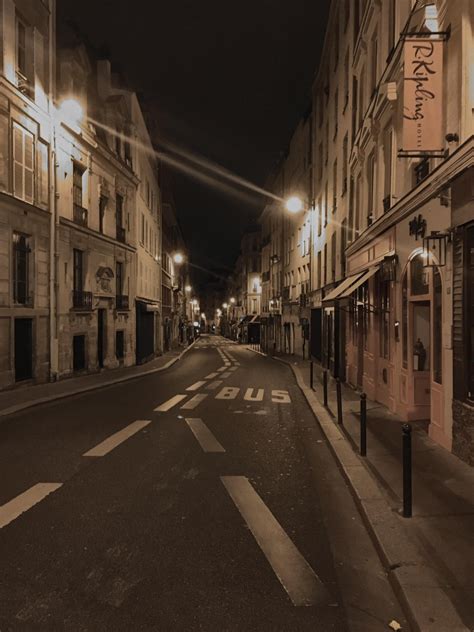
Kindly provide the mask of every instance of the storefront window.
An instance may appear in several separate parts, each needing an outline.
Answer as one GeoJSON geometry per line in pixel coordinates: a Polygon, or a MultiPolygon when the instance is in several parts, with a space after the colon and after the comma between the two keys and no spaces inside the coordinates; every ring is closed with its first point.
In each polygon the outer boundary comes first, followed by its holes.
{"type": "Polygon", "coordinates": [[[411,294],[416,296],[428,294],[429,290],[427,269],[423,265],[423,259],[421,254],[412,259],[410,263],[411,279],[411,294]]]}
{"type": "Polygon", "coordinates": [[[467,375],[468,397],[474,400],[474,224],[467,229],[466,250],[466,310],[467,350],[467,375]]]}
{"type": "Polygon", "coordinates": [[[360,299],[363,305],[363,323],[364,345],[364,350],[368,352],[368,341],[369,337],[368,334],[370,327],[370,317],[368,283],[369,282],[365,282],[361,287],[359,291],[361,296],[360,295],[360,299]]]}
{"type": "Polygon", "coordinates": [[[433,380],[439,384],[442,384],[442,300],[442,287],[441,276],[437,267],[436,269],[435,267],[433,275],[433,352],[433,380]]]}
{"type": "Polygon", "coordinates": [[[408,355],[408,291],[407,274],[404,275],[402,286],[402,348],[403,366],[405,369],[408,368],[408,363],[407,359],[408,355]]]}
{"type": "Polygon", "coordinates": [[[430,301],[422,301],[413,303],[413,337],[412,341],[413,347],[413,371],[428,371],[430,368],[430,301]]]}
{"type": "Polygon", "coordinates": [[[379,355],[385,359],[389,359],[390,349],[389,345],[390,323],[390,281],[385,280],[381,280],[379,286],[379,340],[380,342],[379,355]]]}

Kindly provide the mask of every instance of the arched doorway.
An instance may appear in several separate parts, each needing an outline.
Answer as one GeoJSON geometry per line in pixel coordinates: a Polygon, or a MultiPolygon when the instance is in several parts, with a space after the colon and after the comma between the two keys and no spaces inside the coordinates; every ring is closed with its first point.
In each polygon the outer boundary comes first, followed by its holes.
{"type": "Polygon", "coordinates": [[[402,357],[401,384],[400,393],[402,405],[405,410],[405,417],[409,420],[428,420],[440,429],[444,426],[444,394],[442,380],[442,280],[438,266],[425,267],[422,253],[416,252],[408,262],[401,284],[402,294],[401,327],[402,357]]]}

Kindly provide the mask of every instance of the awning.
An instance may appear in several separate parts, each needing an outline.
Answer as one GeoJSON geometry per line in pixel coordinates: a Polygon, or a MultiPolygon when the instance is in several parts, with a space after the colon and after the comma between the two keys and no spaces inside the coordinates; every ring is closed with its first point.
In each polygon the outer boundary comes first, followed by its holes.
{"type": "Polygon", "coordinates": [[[360,274],[353,275],[345,279],[335,288],[333,288],[327,296],[323,298],[323,303],[333,300],[337,298],[351,285],[365,273],[358,273],[360,274]]]}
{"type": "Polygon", "coordinates": [[[253,316],[251,315],[247,315],[243,317],[242,317],[240,322],[238,323],[238,327],[244,326],[245,324],[249,324],[247,323],[252,320],[253,316]]]}
{"type": "Polygon", "coordinates": [[[252,319],[249,324],[260,324],[260,315],[254,315],[252,319]]]}
{"type": "Polygon", "coordinates": [[[346,298],[349,296],[368,280],[376,274],[379,270],[379,266],[374,266],[364,273],[359,276],[358,280],[346,289],[338,298],[346,298]]]}
{"type": "Polygon", "coordinates": [[[146,312],[159,312],[160,310],[160,309],[159,305],[153,304],[146,304],[146,312]]]}

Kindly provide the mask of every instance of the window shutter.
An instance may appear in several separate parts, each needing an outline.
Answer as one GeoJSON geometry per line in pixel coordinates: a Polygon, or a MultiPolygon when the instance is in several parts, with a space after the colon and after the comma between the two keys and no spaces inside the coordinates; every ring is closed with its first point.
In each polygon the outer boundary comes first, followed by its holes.
{"type": "Polygon", "coordinates": [[[32,204],[34,200],[34,142],[33,135],[14,122],[13,129],[13,150],[14,172],[14,196],[20,198],[32,204]]]}
{"type": "Polygon", "coordinates": [[[40,206],[47,208],[49,204],[49,155],[48,146],[42,142],[38,142],[37,149],[37,201],[40,206]]]}
{"type": "Polygon", "coordinates": [[[0,114],[0,190],[9,190],[9,120],[8,115],[0,114]]]}
{"type": "Polygon", "coordinates": [[[26,131],[23,133],[24,139],[24,181],[25,185],[24,198],[28,203],[33,203],[34,199],[34,149],[33,136],[26,131]]]}
{"type": "Polygon", "coordinates": [[[14,170],[14,195],[20,199],[24,198],[23,166],[23,133],[21,128],[14,124],[13,131],[13,148],[14,170]]]}

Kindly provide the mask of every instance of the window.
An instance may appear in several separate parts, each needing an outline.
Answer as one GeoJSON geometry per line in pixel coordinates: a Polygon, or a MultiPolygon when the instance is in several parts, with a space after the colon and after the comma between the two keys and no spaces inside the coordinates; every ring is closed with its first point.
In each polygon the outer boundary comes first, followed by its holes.
{"type": "Polygon", "coordinates": [[[466,354],[467,392],[469,399],[474,399],[474,225],[470,225],[466,231],[466,256],[464,272],[465,274],[465,309],[466,345],[465,350],[466,354]]]}
{"type": "Polygon", "coordinates": [[[324,227],[326,227],[328,222],[328,208],[329,204],[328,193],[328,181],[326,181],[325,188],[325,196],[324,215],[324,227]]]}
{"type": "Polygon", "coordinates": [[[73,249],[73,290],[76,292],[82,292],[84,287],[84,252],[78,249],[73,249]]]}
{"type": "Polygon", "coordinates": [[[339,59],[339,27],[340,25],[338,20],[335,21],[334,38],[334,70],[336,70],[338,65],[339,59]]]}
{"type": "Polygon", "coordinates": [[[73,202],[75,206],[83,208],[83,180],[84,168],[80,165],[76,163],[73,163],[73,202]]]}
{"type": "Polygon", "coordinates": [[[383,139],[384,167],[384,190],[383,207],[385,213],[391,208],[392,196],[392,189],[393,149],[393,132],[391,126],[389,126],[384,130],[383,139]]]}
{"type": "Polygon", "coordinates": [[[342,176],[342,196],[347,192],[348,181],[347,183],[348,173],[348,135],[346,134],[343,141],[343,160],[342,171],[343,169],[342,176]]]}
{"type": "Polygon", "coordinates": [[[143,212],[141,215],[141,225],[140,238],[140,242],[143,246],[145,242],[145,218],[143,212]]]}
{"type": "Polygon", "coordinates": [[[408,369],[408,360],[407,362],[408,354],[408,275],[409,274],[405,273],[402,284],[402,354],[403,368],[408,369]]]}
{"type": "Polygon", "coordinates": [[[33,134],[14,122],[13,125],[13,150],[14,172],[13,176],[14,180],[13,184],[15,197],[33,204],[34,188],[34,139],[33,134]]]}
{"type": "Polygon", "coordinates": [[[116,196],[116,226],[119,227],[123,227],[123,206],[124,200],[123,196],[117,193],[116,196]]]}
{"type": "Polygon", "coordinates": [[[323,263],[324,267],[323,272],[323,285],[325,286],[327,283],[327,244],[325,244],[324,247],[324,259],[323,263]]]}
{"type": "Polygon", "coordinates": [[[373,97],[377,86],[378,72],[378,44],[377,33],[375,32],[372,39],[371,48],[372,48],[371,55],[371,93],[373,97]]]}
{"type": "Polygon", "coordinates": [[[364,113],[364,85],[363,81],[365,77],[366,70],[364,66],[361,71],[360,78],[361,76],[361,82],[359,88],[359,94],[358,117],[358,130],[362,125],[364,113]]]}
{"type": "Polygon", "coordinates": [[[322,232],[322,212],[323,214],[322,207],[322,201],[321,196],[318,200],[317,209],[318,233],[318,236],[320,236],[322,232]]]}
{"type": "Polygon", "coordinates": [[[102,234],[104,232],[105,216],[106,209],[108,201],[108,198],[102,195],[101,195],[99,199],[99,230],[102,234]]]}
{"type": "Polygon", "coordinates": [[[422,255],[420,254],[413,258],[410,263],[410,290],[412,296],[417,296],[429,294],[429,287],[427,269],[424,267],[422,255]]]}
{"type": "Polygon", "coordinates": [[[351,3],[350,0],[344,0],[343,4],[344,10],[344,20],[343,24],[344,32],[346,31],[348,24],[350,16],[350,7],[351,3]]]}
{"type": "Polygon", "coordinates": [[[375,205],[374,203],[376,187],[375,177],[376,179],[375,166],[375,156],[373,152],[369,157],[368,161],[367,172],[367,189],[368,193],[367,204],[367,225],[369,226],[373,223],[375,216],[375,205]]]}
{"type": "Polygon", "coordinates": [[[17,18],[17,46],[16,50],[17,58],[17,70],[23,77],[27,78],[28,74],[27,61],[27,28],[24,22],[17,18]]]}
{"type": "Polygon", "coordinates": [[[379,340],[379,356],[385,359],[389,359],[390,349],[389,343],[390,337],[390,290],[391,282],[382,278],[379,284],[379,333],[380,331],[379,340]]]}
{"type": "Polygon", "coordinates": [[[82,370],[86,368],[85,345],[85,335],[77,335],[73,337],[73,370],[78,371],[82,370]]]}
{"type": "Polygon", "coordinates": [[[342,277],[344,273],[345,263],[345,252],[347,245],[347,218],[345,218],[341,225],[341,229],[340,252],[341,275],[342,277]]]}
{"type": "Polygon", "coordinates": [[[337,188],[338,184],[337,179],[337,169],[338,167],[337,162],[337,158],[334,162],[333,167],[333,197],[332,212],[335,213],[337,208],[337,188]]]}
{"type": "Polygon", "coordinates": [[[418,164],[414,166],[414,175],[415,185],[420,183],[428,176],[430,171],[430,167],[429,158],[425,158],[418,163],[418,164]]]}
{"type": "Polygon", "coordinates": [[[29,281],[30,273],[29,269],[30,263],[30,255],[31,251],[30,244],[30,237],[21,233],[13,232],[13,298],[15,304],[26,305],[30,302],[29,290],[30,280],[29,281]]]}
{"type": "Polygon", "coordinates": [[[358,81],[356,76],[353,76],[352,87],[352,142],[353,144],[358,130],[357,121],[358,123],[358,114],[357,110],[358,102],[358,81]]]}
{"type": "Polygon", "coordinates": [[[44,208],[48,208],[49,204],[49,147],[41,141],[38,141],[37,146],[37,203],[44,208]]]}
{"type": "Polygon", "coordinates": [[[393,50],[395,42],[395,35],[396,13],[396,0],[389,0],[388,17],[388,54],[389,60],[393,50]]]}
{"type": "Polygon", "coordinates": [[[336,277],[336,265],[337,239],[337,235],[335,231],[332,235],[331,240],[331,277],[332,281],[335,281],[336,277]]]}
{"type": "Polygon", "coordinates": [[[317,255],[317,289],[321,289],[321,282],[322,272],[321,265],[322,267],[321,256],[321,251],[319,251],[317,255]]]}
{"type": "Polygon", "coordinates": [[[433,380],[439,384],[442,384],[442,285],[441,276],[438,268],[433,268],[433,323],[433,380]]]}
{"type": "Polygon", "coordinates": [[[343,113],[344,113],[348,104],[349,100],[349,93],[350,71],[350,64],[349,51],[348,49],[345,56],[344,65],[344,94],[343,113]]]}
{"type": "Polygon", "coordinates": [[[124,344],[124,332],[123,330],[119,330],[117,331],[116,332],[116,358],[120,360],[124,358],[125,345],[124,344]]]}
{"type": "Polygon", "coordinates": [[[338,119],[339,101],[339,93],[337,89],[336,89],[334,97],[334,140],[337,136],[338,130],[338,123],[339,117],[338,119]]]}
{"type": "Polygon", "coordinates": [[[116,265],[116,295],[118,296],[123,294],[123,262],[117,260],[116,265]]]}

